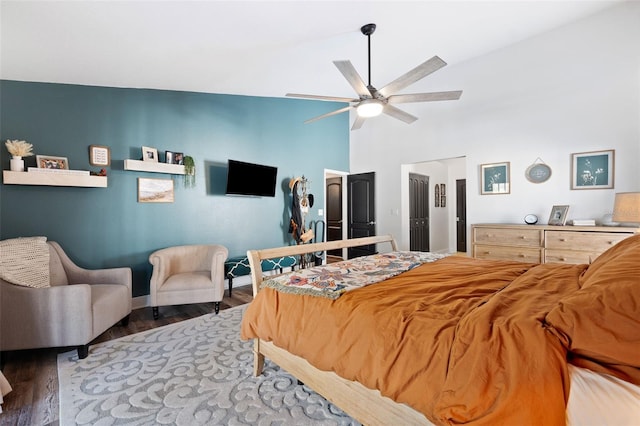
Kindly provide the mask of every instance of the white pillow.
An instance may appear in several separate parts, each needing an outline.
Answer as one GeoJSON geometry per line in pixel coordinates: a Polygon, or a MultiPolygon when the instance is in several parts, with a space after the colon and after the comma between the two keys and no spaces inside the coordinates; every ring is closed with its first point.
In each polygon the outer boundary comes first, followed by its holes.
{"type": "Polygon", "coordinates": [[[27,287],[42,288],[50,286],[49,273],[49,248],[46,242],[46,237],[24,237],[0,241],[0,278],[10,283],[27,287]]]}

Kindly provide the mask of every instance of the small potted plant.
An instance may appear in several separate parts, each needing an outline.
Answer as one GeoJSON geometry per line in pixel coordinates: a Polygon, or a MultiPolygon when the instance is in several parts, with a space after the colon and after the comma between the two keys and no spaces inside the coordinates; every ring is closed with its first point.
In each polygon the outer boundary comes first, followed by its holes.
{"type": "Polygon", "coordinates": [[[183,163],[185,172],[184,179],[184,188],[192,188],[196,185],[196,181],[195,172],[196,174],[194,157],[186,155],[183,159],[183,163]]]}
{"type": "Polygon", "coordinates": [[[29,156],[33,155],[32,148],[33,150],[33,145],[23,140],[8,140],[4,143],[8,151],[12,155],[12,159],[10,161],[10,167],[11,171],[17,171],[21,172],[24,171],[24,162],[23,157],[29,156]]]}

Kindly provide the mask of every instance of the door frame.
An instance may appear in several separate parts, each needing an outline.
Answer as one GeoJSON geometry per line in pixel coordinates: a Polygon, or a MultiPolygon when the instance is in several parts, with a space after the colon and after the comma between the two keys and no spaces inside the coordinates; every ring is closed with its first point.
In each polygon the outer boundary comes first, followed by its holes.
{"type": "MultiPolygon", "coordinates": [[[[347,210],[346,206],[348,201],[346,187],[347,189],[347,177],[350,173],[345,171],[341,171],[330,169],[324,169],[323,194],[323,200],[324,200],[322,220],[327,224],[326,215],[327,208],[326,204],[327,196],[326,191],[327,179],[334,177],[342,177],[342,219],[343,223],[342,232],[342,239],[347,239],[347,210]]],[[[347,249],[342,248],[342,258],[347,259],[347,249]]]]}
{"type": "MultiPolygon", "coordinates": [[[[431,238],[430,242],[431,248],[434,252],[456,252],[455,194],[455,179],[467,179],[467,156],[461,156],[436,160],[427,160],[401,164],[400,177],[400,210],[392,207],[390,212],[391,216],[400,216],[400,235],[394,235],[400,249],[408,250],[410,246],[409,229],[409,172],[415,172],[421,174],[431,175],[430,189],[437,183],[445,183],[447,204],[445,209],[431,208],[430,221],[431,238]],[[447,176],[441,178],[429,172],[422,171],[416,166],[436,164],[447,170],[447,176]],[[434,231],[439,226],[446,226],[447,236],[441,238],[446,238],[448,247],[439,247],[437,237],[434,231]],[[440,218],[435,210],[440,210],[440,218]]],[[[431,191],[430,207],[434,205],[434,191],[431,191]]],[[[469,230],[467,225],[467,242],[469,230]]]]}

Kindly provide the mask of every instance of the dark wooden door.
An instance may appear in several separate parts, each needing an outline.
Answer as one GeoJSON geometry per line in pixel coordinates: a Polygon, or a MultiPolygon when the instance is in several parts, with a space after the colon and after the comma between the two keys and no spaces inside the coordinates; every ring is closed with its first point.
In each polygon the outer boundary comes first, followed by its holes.
{"type": "MultiPolygon", "coordinates": [[[[348,204],[347,208],[348,212],[348,238],[356,238],[376,235],[375,196],[375,172],[361,173],[347,176],[347,184],[348,190],[347,194],[348,204]]],[[[376,251],[376,245],[368,245],[368,246],[348,248],[348,258],[374,254],[376,251]]]]}
{"type": "Polygon", "coordinates": [[[409,173],[409,192],[410,226],[410,250],[415,251],[429,251],[430,247],[429,242],[430,238],[429,219],[429,177],[424,175],[409,173]]]}
{"type": "Polygon", "coordinates": [[[456,236],[457,246],[456,250],[459,252],[466,252],[467,248],[467,237],[466,214],[466,179],[458,179],[456,182],[456,236]]]}
{"type": "MultiPolygon", "coordinates": [[[[327,241],[334,241],[342,239],[343,231],[343,222],[342,217],[343,213],[342,202],[342,178],[340,177],[326,179],[327,213],[326,211],[327,223],[327,241]]],[[[342,257],[342,249],[328,251],[327,255],[342,257]]]]}

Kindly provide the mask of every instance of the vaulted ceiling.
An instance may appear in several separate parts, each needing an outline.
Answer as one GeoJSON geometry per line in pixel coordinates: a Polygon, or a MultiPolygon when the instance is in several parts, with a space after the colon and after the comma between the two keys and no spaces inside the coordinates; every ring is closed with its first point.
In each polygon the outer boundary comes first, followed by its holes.
{"type": "Polygon", "coordinates": [[[490,1],[183,1],[1,1],[0,77],[4,79],[121,87],[152,88],[217,93],[280,97],[289,92],[352,97],[353,90],[333,64],[333,60],[349,59],[366,82],[367,76],[367,39],[359,32],[362,25],[373,22],[378,26],[372,37],[372,79],[380,87],[436,54],[450,64],[460,63],[595,13],[625,0],[597,1],[518,1],[512,0],[490,1]]]}

